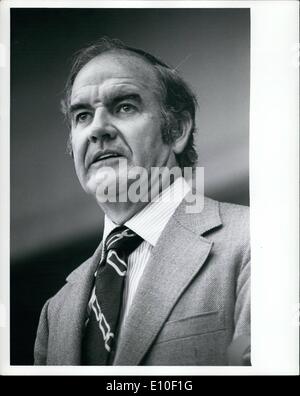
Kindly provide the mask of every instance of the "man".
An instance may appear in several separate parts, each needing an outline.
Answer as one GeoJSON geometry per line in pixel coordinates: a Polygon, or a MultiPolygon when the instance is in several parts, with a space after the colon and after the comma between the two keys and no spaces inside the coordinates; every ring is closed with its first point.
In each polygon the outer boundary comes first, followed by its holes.
{"type": "Polygon", "coordinates": [[[79,181],[86,192],[94,196],[105,214],[103,239],[93,256],[75,270],[67,279],[67,283],[54,297],[47,301],[42,311],[35,346],[35,365],[208,365],[249,364],[250,308],[250,257],[248,211],[245,207],[215,201],[196,193],[177,171],[170,180],[168,171],[195,167],[197,156],[193,146],[196,100],[189,88],[176,72],[150,54],[126,46],[116,40],[104,39],[80,52],[75,62],[67,83],[64,110],[71,129],[70,147],[79,181]],[[194,195],[199,210],[191,210],[190,203],[194,195]],[[137,189],[133,176],[138,174],[142,182],[137,189]],[[152,174],[155,168],[166,172],[152,174]]]}

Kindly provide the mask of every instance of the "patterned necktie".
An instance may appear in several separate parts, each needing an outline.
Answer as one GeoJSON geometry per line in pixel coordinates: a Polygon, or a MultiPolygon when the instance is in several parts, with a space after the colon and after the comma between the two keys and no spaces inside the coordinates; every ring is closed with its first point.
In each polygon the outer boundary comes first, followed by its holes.
{"type": "Polygon", "coordinates": [[[118,323],[123,294],[124,281],[127,269],[127,263],[128,257],[136,248],[144,240],[124,225],[113,230],[109,235],[106,240],[103,257],[95,275],[95,293],[93,293],[91,301],[91,311],[86,328],[82,344],[82,365],[104,365],[111,364],[114,352],[115,336],[118,327],[118,323]]]}

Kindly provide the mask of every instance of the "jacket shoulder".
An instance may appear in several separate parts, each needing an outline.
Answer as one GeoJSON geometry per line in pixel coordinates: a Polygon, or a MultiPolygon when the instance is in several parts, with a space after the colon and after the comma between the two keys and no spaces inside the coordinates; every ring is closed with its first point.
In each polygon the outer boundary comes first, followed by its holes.
{"type": "Polygon", "coordinates": [[[221,219],[226,222],[232,220],[232,221],[237,220],[244,223],[247,222],[249,225],[250,209],[248,206],[224,202],[219,202],[219,207],[221,219]]]}
{"type": "Polygon", "coordinates": [[[220,215],[222,222],[224,226],[244,235],[244,237],[250,236],[250,208],[247,206],[229,203],[223,202],[219,202],[219,207],[220,215]]]}
{"type": "Polygon", "coordinates": [[[241,255],[241,261],[242,265],[248,263],[250,259],[250,210],[248,206],[241,205],[222,202],[220,202],[219,207],[220,217],[222,221],[222,226],[220,230],[220,235],[222,235],[223,242],[233,251],[241,255]]]}
{"type": "Polygon", "coordinates": [[[249,207],[244,205],[236,204],[225,202],[219,202],[219,204],[220,210],[223,215],[235,216],[239,216],[241,215],[245,217],[249,217],[250,208],[249,207]]]}

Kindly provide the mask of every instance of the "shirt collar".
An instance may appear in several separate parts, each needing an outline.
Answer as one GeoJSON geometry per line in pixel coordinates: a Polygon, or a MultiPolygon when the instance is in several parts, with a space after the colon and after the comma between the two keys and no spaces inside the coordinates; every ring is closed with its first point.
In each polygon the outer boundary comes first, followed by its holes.
{"type": "MultiPolygon", "coordinates": [[[[169,186],[155,199],[125,223],[125,225],[153,246],[155,246],[163,230],[173,214],[183,199],[190,190],[190,187],[183,177],[180,177],[176,179],[174,183],[169,186]]],[[[105,215],[103,238],[103,242],[105,243],[106,238],[112,230],[119,226],[113,222],[105,215]]]]}

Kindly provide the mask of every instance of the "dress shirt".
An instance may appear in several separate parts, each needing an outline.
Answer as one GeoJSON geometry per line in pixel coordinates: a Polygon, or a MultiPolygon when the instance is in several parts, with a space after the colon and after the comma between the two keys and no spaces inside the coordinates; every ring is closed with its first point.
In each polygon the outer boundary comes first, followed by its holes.
{"type": "MultiPolygon", "coordinates": [[[[121,311],[120,326],[120,332],[125,322],[133,302],[134,296],[146,265],[149,260],[152,249],[156,244],[163,230],[178,206],[190,189],[188,184],[183,177],[179,177],[158,196],[139,212],[123,224],[145,240],[129,255],[123,295],[123,299],[121,311]]],[[[104,247],[106,239],[112,230],[118,226],[105,215],[103,237],[102,241],[104,247]]],[[[93,288],[92,297],[95,292],[95,288],[93,288]]],[[[88,311],[90,311],[90,302],[89,307],[88,311]]]]}

